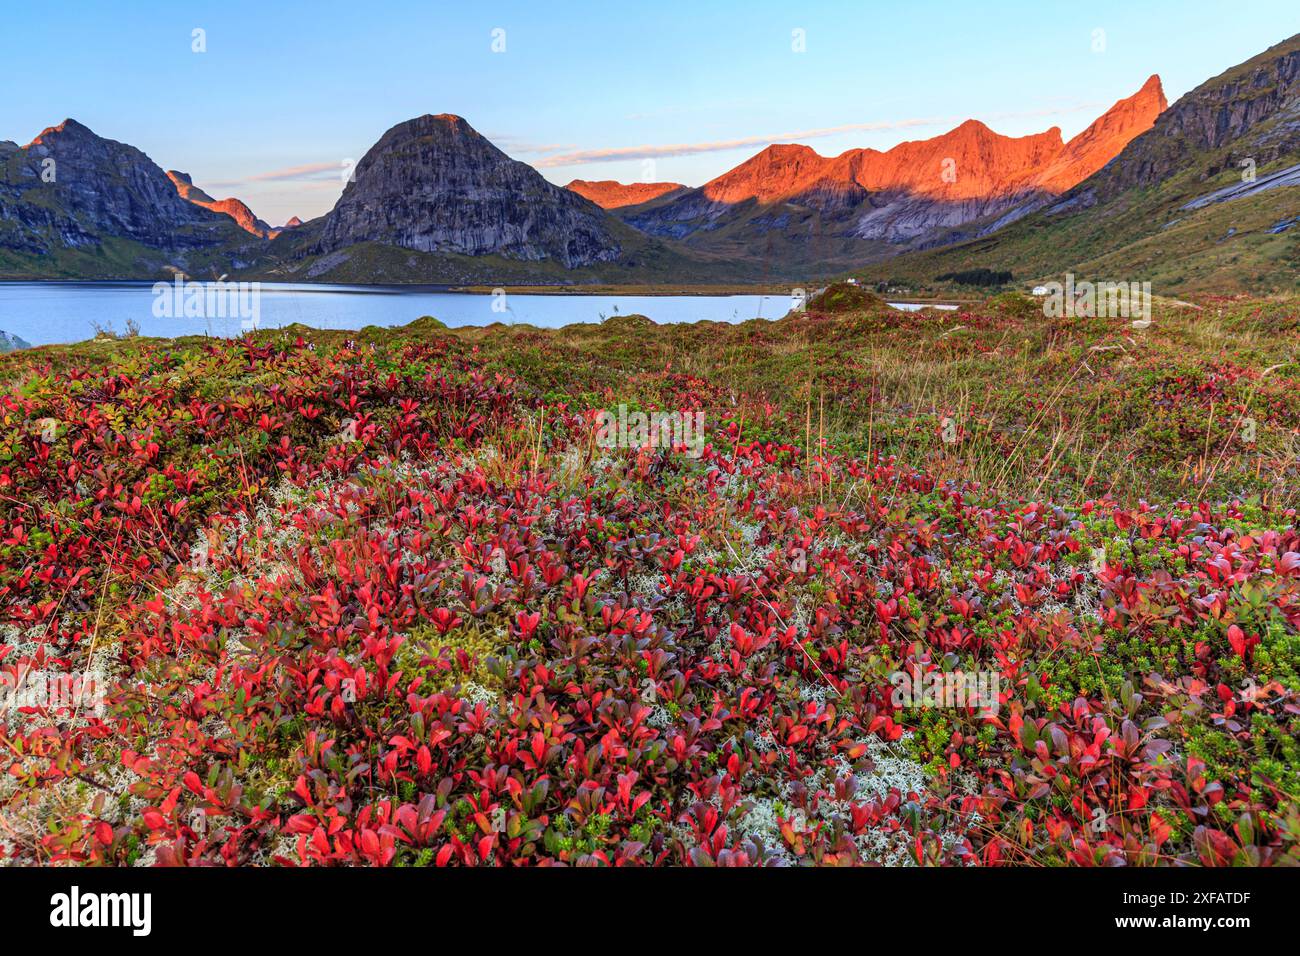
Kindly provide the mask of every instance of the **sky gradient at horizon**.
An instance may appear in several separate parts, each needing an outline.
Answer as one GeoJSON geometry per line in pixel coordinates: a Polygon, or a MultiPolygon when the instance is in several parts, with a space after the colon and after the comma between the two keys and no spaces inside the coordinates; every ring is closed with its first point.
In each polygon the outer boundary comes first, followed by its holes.
{"type": "Polygon", "coordinates": [[[343,162],[357,160],[392,125],[424,113],[458,113],[509,155],[538,167],[549,179],[673,180],[697,186],[775,142],[805,142],[824,155],[934,136],[973,117],[1010,136],[1059,126],[1067,139],[1158,72],[1170,102],[1215,75],[1300,31],[1300,7],[1291,0],[1146,2],[1139,8],[1110,0],[1087,5],[1019,0],[959,6],[949,3],[810,2],[686,3],[676,0],[621,6],[581,2],[552,6],[511,2],[463,4],[408,0],[373,3],[138,2],[96,6],[53,1],[7,8],[0,52],[6,67],[0,86],[0,138],[26,144],[44,128],[71,116],[104,136],[138,146],[163,168],[183,170],[216,199],[236,195],[272,224],[326,213],[341,192],[343,162]],[[193,53],[193,30],[205,31],[206,53],[193,53]]]}

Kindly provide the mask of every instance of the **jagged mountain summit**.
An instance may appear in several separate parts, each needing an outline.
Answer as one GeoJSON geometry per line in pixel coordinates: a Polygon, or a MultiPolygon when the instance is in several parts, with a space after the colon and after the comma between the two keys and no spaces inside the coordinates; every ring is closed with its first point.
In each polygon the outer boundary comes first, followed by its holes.
{"type": "Polygon", "coordinates": [[[977,230],[1014,211],[1021,216],[1073,186],[1109,162],[1133,138],[1148,129],[1167,105],[1158,75],[1151,77],[1135,95],[1120,101],[1078,136],[1064,143],[1059,128],[1020,138],[1000,135],[978,120],[969,120],[939,137],[902,143],[889,150],[857,149],[825,158],[806,145],[776,144],[708,183],[666,202],[620,210],[627,222],[650,234],[678,239],[704,251],[735,251],[747,245],[756,250],[779,239],[784,255],[803,253],[840,258],[877,257],[899,251],[880,244],[920,246],[954,239],[953,231],[974,223],[977,230]]]}
{"type": "Polygon", "coordinates": [[[273,238],[278,231],[256,217],[244,202],[236,198],[216,200],[200,188],[194,185],[191,177],[187,174],[170,169],[166,174],[174,185],[179,195],[187,201],[212,211],[227,215],[246,231],[261,238],[273,238]]]}
{"type": "Polygon", "coordinates": [[[1151,128],[1129,142],[1115,158],[1080,183],[1009,227],[969,242],[902,256],[881,267],[888,275],[923,280],[972,268],[1013,270],[1017,276],[1042,277],[1072,271],[1080,276],[1149,280],[1157,290],[1296,290],[1300,267],[1300,97],[1300,33],[1193,89],[1160,114],[1151,128]]]}

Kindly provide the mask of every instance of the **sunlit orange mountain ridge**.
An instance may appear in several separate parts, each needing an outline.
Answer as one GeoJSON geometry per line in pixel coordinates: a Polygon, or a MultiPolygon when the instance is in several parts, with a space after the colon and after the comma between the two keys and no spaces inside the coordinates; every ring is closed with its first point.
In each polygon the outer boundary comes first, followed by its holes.
{"type": "Polygon", "coordinates": [[[169,170],[166,174],[175,186],[180,197],[201,207],[230,216],[243,230],[262,238],[274,238],[279,232],[256,217],[244,202],[235,198],[216,200],[194,184],[190,175],[173,170],[169,170]]]}
{"type": "MultiPolygon", "coordinates": [[[[825,158],[807,145],[775,144],[700,187],[645,206],[611,206],[632,225],[650,234],[685,240],[689,245],[721,251],[739,241],[748,242],[776,231],[801,236],[813,230],[819,236],[920,244],[941,233],[951,240],[951,230],[976,221],[988,223],[1013,211],[1022,215],[1076,185],[1112,160],[1132,139],[1149,129],[1167,105],[1159,77],[1153,75],[1135,94],[1116,103],[1085,130],[1066,143],[1059,128],[1017,138],[998,133],[974,119],[931,139],[903,142],[887,150],[855,149],[825,158]]],[[[602,185],[604,194],[615,195],[619,184],[602,185]]]]}
{"type": "Polygon", "coordinates": [[[686,191],[690,188],[680,183],[668,182],[622,184],[614,180],[592,181],[576,179],[567,184],[565,188],[577,193],[606,209],[614,209],[644,203],[671,194],[686,191]]]}

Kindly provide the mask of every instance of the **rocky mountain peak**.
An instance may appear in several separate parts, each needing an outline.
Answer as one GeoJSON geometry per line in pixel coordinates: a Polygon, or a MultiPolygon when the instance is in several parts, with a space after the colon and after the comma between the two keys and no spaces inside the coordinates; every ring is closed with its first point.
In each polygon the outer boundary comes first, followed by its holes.
{"type": "Polygon", "coordinates": [[[38,254],[55,247],[83,247],[96,245],[103,236],[126,238],[160,249],[179,249],[218,241],[217,237],[204,234],[216,219],[212,213],[183,200],[167,175],[138,148],[101,137],[76,120],[70,119],[42,131],[28,146],[11,152],[0,174],[0,219],[16,222],[19,228],[10,241],[15,249],[38,254]]]}
{"type": "Polygon", "coordinates": [[[617,259],[622,249],[611,231],[613,221],[597,206],[577,194],[548,182],[536,170],[507,156],[461,118],[452,114],[426,115],[392,126],[360,161],[335,208],[325,217],[318,246],[323,253],[372,240],[423,252],[456,253],[473,256],[495,254],[522,260],[555,260],[568,268],[617,259]]]}
{"type": "Polygon", "coordinates": [[[1036,179],[1037,185],[1053,194],[1065,192],[1093,174],[1121,152],[1128,143],[1151,128],[1168,106],[1159,75],[1152,75],[1136,93],[1117,102],[1087,128],[1066,144],[1062,152],[1036,179]]]}
{"type": "Polygon", "coordinates": [[[244,202],[235,198],[216,200],[200,188],[193,185],[192,176],[171,169],[166,174],[173,184],[181,198],[195,205],[230,217],[245,231],[262,238],[273,238],[277,231],[255,216],[244,202]]]}
{"type": "Polygon", "coordinates": [[[775,144],[767,147],[745,162],[707,183],[702,189],[703,195],[713,202],[733,204],[756,198],[759,202],[769,202],[804,191],[826,174],[830,161],[808,146],[800,144],[775,144]]]}
{"type": "Polygon", "coordinates": [[[69,118],[54,126],[47,127],[28,144],[28,148],[49,143],[50,140],[65,137],[73,139],[99,139],[88,127],[73,119],[69,118]]]}
{"type": "MultiPolygon", "coordinates": [[[[1300,33],[1196,87],[1162,111],[1147,130],[1127,143],[1111,163],[1071,191],[1072,206],[1101,203],[1131,189],[1155,185],[1191,167],[1203,179],[1219,174],[1248,158],[1259,167],[1294,153],[1300,140],[1300,33]]],[[[1134,108],[1150,110],[1165,99],[1156,76],[1138,94],[1134,108]]]]}

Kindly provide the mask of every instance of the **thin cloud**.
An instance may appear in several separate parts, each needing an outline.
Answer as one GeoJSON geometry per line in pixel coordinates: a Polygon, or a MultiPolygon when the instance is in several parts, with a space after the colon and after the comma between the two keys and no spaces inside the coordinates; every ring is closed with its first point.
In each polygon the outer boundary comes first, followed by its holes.
{"type": "MultiPolygon", "coordinates": [[[[897,130],[962,122],[959,117],[931,117],[853,124],[718,141],[579,150],[545,157],[533,165],[544,168],[691,155],[786,142],[795,142],[834,136],[848,132],[897,130]]],[[[1031,118],[1067,114],[1094,107],[1092,103],[1074,106],[997,114],[989,118],[996,120],[1031,118]]]]}
{"type": "Polygon", "coordinates": [[[899,121],[853,124],[829,128],[802,130],[774,135],[754,136],[727,140],[685,144],[645,145],[630,147],[582,150],[546,157],[535,165],[546,168],[570,165],[578,165],[612,161],[621,161],[680,156],[722,151],[794,140],[802,140],[831,136],[845,132],[894,129],[931,125],[944,121],[940,119],[912,119],[899,121]]]}
{"type": "Polygon", "coordinates": [[[251,175],[243,179],[224,181],[215,181],[209,185],[213,188],[233,188],[259,182],[287,182],[296,181],[317,182],[340,177],[343,166],[341,161],[333,163],[310,163],[251,175]]]}
{"type": "Polygon", "coordinates": [[[509,134],[496,134],[488,132],[484,134],[490,141],[500,149],[508,153],[533,154],[543,154],[576,149],[575,144],[540,144],[509,134]]]}
{"type": "Polygon", "coordinates": [[[338,177],[342,168],[342,160],[331,163],[312,163],[259,174],[249,177],[249,181],[262,182],[271,181],[304,180],[320,179],[325,172],[333,176],[338,177]]]}

